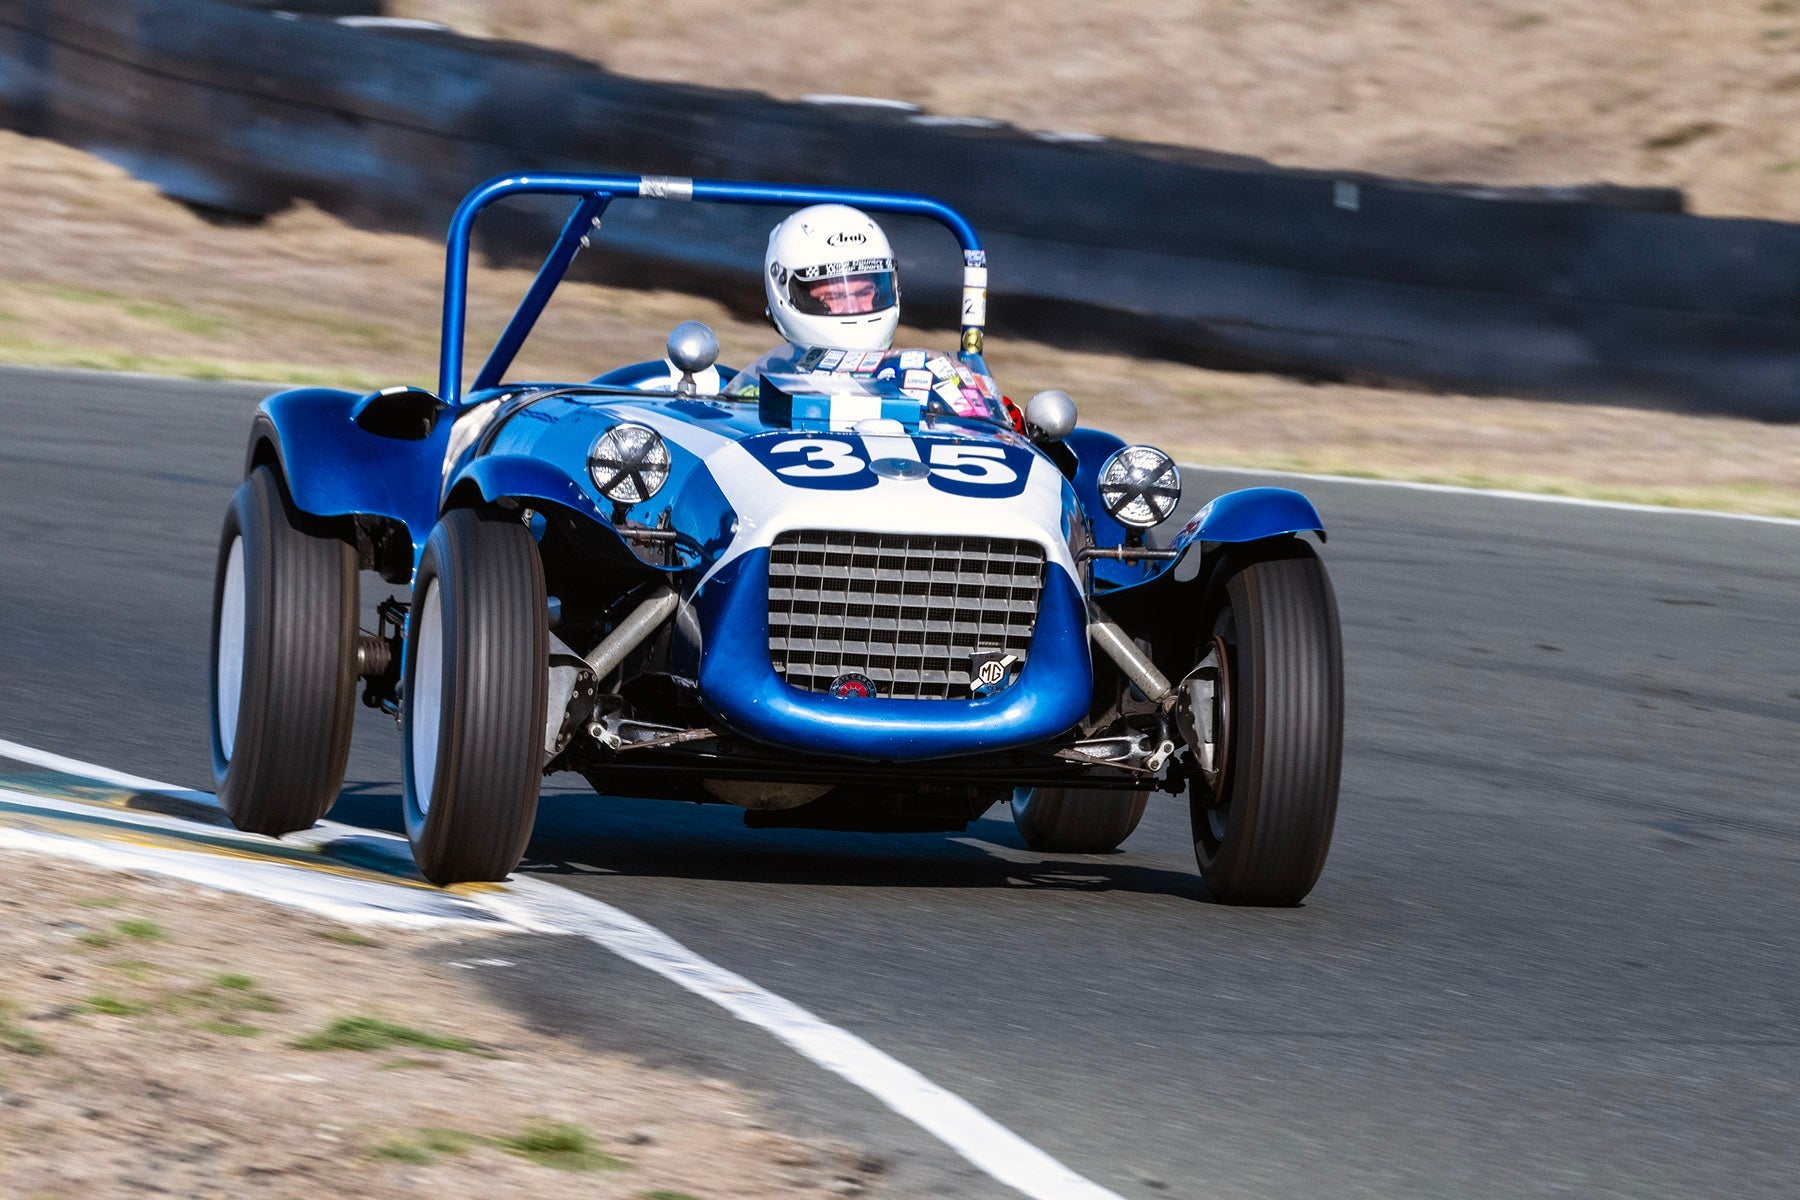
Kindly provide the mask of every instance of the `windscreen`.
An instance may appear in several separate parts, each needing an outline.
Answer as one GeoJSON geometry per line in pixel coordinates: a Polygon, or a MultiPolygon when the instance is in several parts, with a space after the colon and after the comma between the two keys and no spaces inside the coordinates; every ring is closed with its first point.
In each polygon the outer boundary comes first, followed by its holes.
{"type": "Polygon", "coordinates": [[[826,264],[796,270],[789,278],[789,301],[798,313],[816,316],[853,316],[870,314],[893,307],[897,301],[893,261],[887,257],[826,264]]]}

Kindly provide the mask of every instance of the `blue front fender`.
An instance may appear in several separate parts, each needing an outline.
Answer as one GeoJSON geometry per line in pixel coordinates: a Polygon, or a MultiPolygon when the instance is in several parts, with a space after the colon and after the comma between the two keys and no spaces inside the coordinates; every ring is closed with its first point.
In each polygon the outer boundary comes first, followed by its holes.
{"type": "Polygon", "coordinates": [[[503,499],[555,504],[588,518],[617,540],[623,553],[646,566],[672,572],[690,569],[699,563],[699,553],[691,543],[676,543],[677,562],[669,564],[651,562],[636,554],[584,487],[554,464],[544,459],[526,455],[492,454],[473,459],[456,477],[447,494],[453,494],[466,483],[478,489],[483,499],[490,503],[503,499]]]}
{"type": "Polygon", "coordinates": [[[246,470],[272,458],[279,466],[295,504],[303,511],[320,516],[373,515],[401,521],[417,546],[422,544],[436,520],[439,487],[450,422],[441,420],[427,438],[405,441],[370,433],[357,425],[350,414],[361,394],[333,389],[307,388],[278,392],[261,401],[248,452],[246,470]]]}
{"type": "Polygon", "coordinates": [[[1181,550],[1199,541],[1242,543],[1287,534],[1315,532],[1324,537],[1324,525],[1315,508],[1304,495],[1291,489],[1268,487],[1254,487],[1221,494],[1202,508],[1169,542],[1169,549],[1181,550]]]}

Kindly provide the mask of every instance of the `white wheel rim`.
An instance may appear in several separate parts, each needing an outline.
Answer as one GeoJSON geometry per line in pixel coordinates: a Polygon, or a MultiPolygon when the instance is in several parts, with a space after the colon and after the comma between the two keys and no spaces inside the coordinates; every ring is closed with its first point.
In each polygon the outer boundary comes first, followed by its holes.
{"type": "Polygon", "coordinates": [[[428,584],[418,610],[417,625],[412,651],[414,659],[412,689],[406,700],[409,715],[414,801],[421,815],[427,813],[431,805],[438,757],[443,684],[443,642],[441,596],[435,580],[428,584]]]}
{"type": "Polygon", "coordinates": [[[228,761],[232,757],[240,707],[244,665],[245,613],[245,578],[242,536],[234,536],[228,552],[221,595],[217,634],[216,679],[216,713],[220,745],[223,757],[228,761]]]}

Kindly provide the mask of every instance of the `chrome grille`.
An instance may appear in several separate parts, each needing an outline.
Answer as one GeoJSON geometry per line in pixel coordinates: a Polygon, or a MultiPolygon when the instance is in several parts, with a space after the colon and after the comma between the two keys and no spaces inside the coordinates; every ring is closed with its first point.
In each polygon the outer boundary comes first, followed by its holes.
{"type": "Polygon", "coordinates": [[[774,670],[796,688],[823,693],[843,673],[867,675],[882,697],[941,699],[969,697],[973,654],[995,650],[1024,660],[1035,625],[1046,560],[1040,546],[1026,541],[985,537],[802,531],[779,534],[771,548],[768,599],[769,648],[774,670]]]}

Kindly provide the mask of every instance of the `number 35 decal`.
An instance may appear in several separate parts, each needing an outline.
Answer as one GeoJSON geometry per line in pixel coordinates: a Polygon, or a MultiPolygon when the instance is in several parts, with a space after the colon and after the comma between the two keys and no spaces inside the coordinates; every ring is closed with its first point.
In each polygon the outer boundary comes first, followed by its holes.
{"type": "Polygon", "coordinates": [[[909,443],[915,453],[903,456],[925,466],[925,478],[935,490],[968,496],[1005,497],[1019,493],[1030,470],[1031,452],[1028,448],[993,444],[974,444],[927,438],[881,438],[881,446],[871,446],[859,437],[817,436],[789,437],[765,436],[743,443],[775,474],[791,485],[832,490],[858,490],[877,485],[881,476],[892,473],[872,467],[871,459],[885,462],[893,456],[894,442],[909,443]]]}

